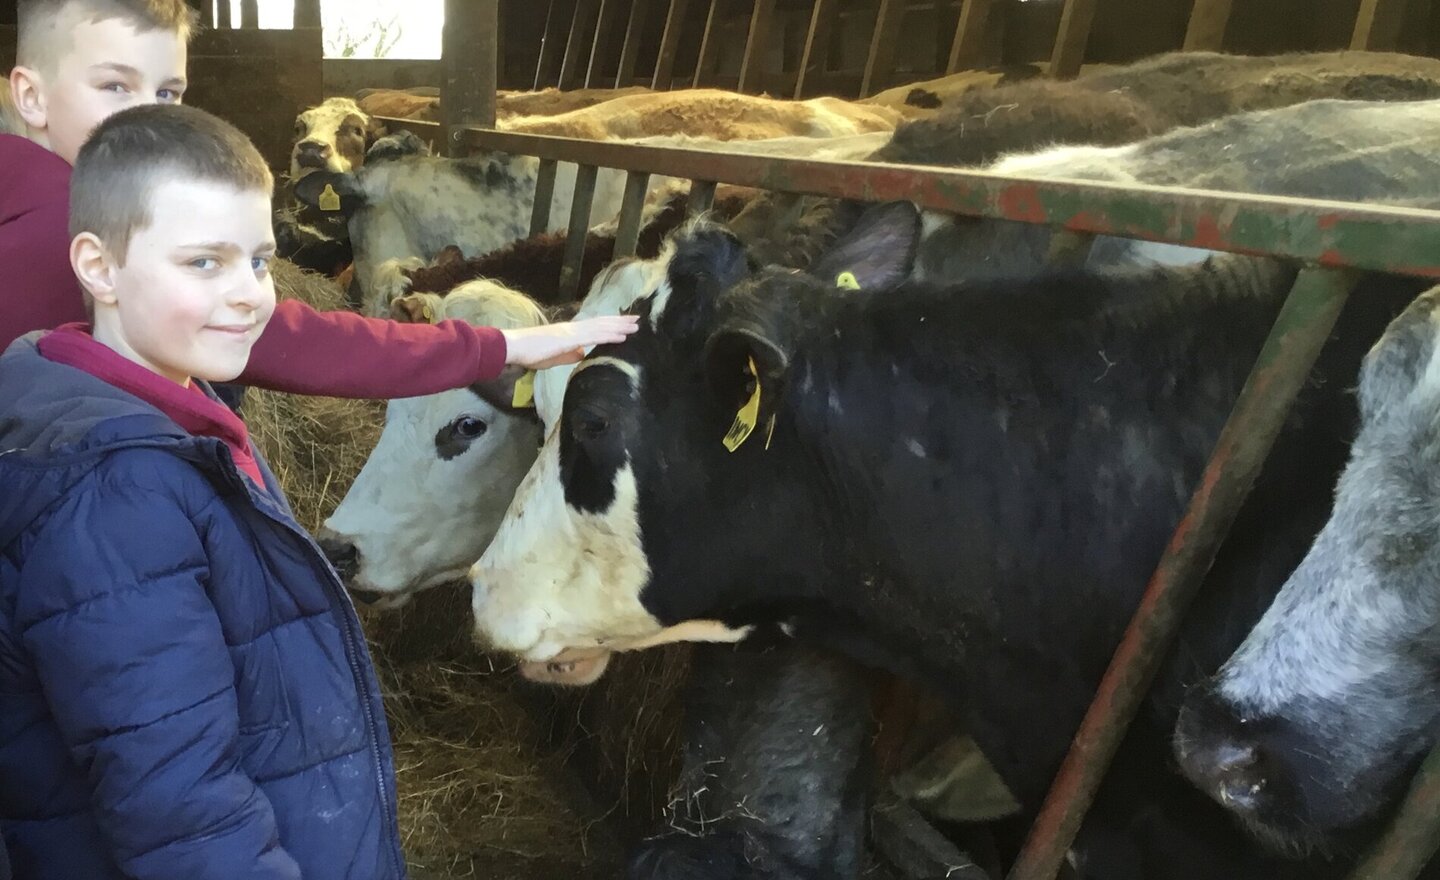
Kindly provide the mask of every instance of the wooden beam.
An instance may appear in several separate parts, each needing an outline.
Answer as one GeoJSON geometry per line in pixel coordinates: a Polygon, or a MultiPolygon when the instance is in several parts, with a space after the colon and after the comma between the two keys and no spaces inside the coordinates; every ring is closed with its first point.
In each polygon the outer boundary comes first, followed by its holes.
{"type": "Polygon", "coordinates": [[[695,88],[699,88],[704,80],[709,80],[718,57],[718,35],[720,8],[724,0],[711,0],[691,85],[695,88]]]}
{"type": "Polygon", "coordinates": [[[742,93],[763,91],[758,85],[761,79],[776,0],[755,0],[749,30],[739,75],[738,91],[742,93]]]}
{"type": "Polygon", "coordinates": [[[883,89],[894,78],[894,52],[905,10],[904,0],[880,0],[875,26],[863,75],[859,98],[867,97],[883,89]]]}
{"type": "Polygon", "coordinates": [[[1069,79],[1077,75],[1083,63],[1085,51],[1098,0],[1066,0],[1056,39],[1048,74],[1057,79],[1069,79]]]}
{"type": "Polygon", "coordinates": [[[692,179],[687,197],[687,217],[694,217],[711,209],[717,185],[715,181],[692,179]]]}
{"type": "MultiPolygon", "coordinates": [[[[213,29],[215,25],[215,5],[214,0],[192,0],[190,5],[197,10],[199,23],[202,29],[213,29]]],[[[16,4],[12,1],[8,6],[13,10],[16,4]]]]}
{"type": "Polygon", "coordinates": [[[794,88],[793,97],[798,100],[803,97],[806,82],[813,68],[816,73],[824,73],[828,54],[828,47],[834,19],[834,8],[837,0],[814,0],[814,5],[794,88]]]}
{"type": "Polygon", "coordinates": [[[664,31],[654,70],[651,87],[655,90],[670,90],[673,80],[673,68],[688,6],[689,0],[670,0],[664,31]]]}
{"type": "Polygon", "coordinates": [[[1223,48],[1226,29],[1231,12],[1233,0],[1195,0],[1187,27],[1183,45],[1183,51],[1219,51],[1223,48]]]}
{"type": "Polygon", "coordinates": [[[1407,6],[1408,0],[1362,0],[1350,44],[1351,50],[1394,51],[1399,43],[1400,33],[1407,6]]]}
{"type": "Polygon", "coordinates": [[[614,84],[616,88],[622,88],[630,85],[633,80],[649,4],[649,0],[633,0],[630,6],[630,11],[614,84]]]}
{"type": "Polygon", "coordinates": [[[632,171],[627,173],[625,188],[619,217],[617,233],[611,260],[632,256],[636,253],[643,217],[643,210],[649,184],[650,174],[632,171]]]}
{"type": "Polygon", "coordinates": [[[442,68],[444,73],[441,96],[441,105],[447,130],[447,155],[464,156],[468,151],[457,137],[455,126],[470,125],[493,128],[495,124],[496,64],[498,53],[498,0],[445,0],[445,16],[442,38],[442,68]]]}
{"type": "Polygon", "coordinates": [[[233,27],[233,20],[230,0],[217,0],[216,10],[215,27],[218,29],[229,29],[233,27]]]}
{"type": "Polygon", "coordinates": [[[549,231],[551,209],[558,167],[557,161],[553,159],[540,159],[539,163],[530,226],[530,237],[549,231]]]}
{"type": "Polygon", "coordinates": [[[240,6],[241,14],[241,29],[259,29],[258,0],[241,0],[240,6]]]}
{"type": "Polygon", "coordinates": [[[598,10],[599,0],[580,0],[576,3],[574,14],[571,20],[564,56],[559,76],[558,87],[562,90],[573,88],[583,82],[581,73],[582,57],[586,57],[585,46],[588,34],[593,33],[592,23],[598,10]]]}
{"type": "Polygon", "coordinates": [[[610,43],[610,37],[621,10],[621,0],[601,0],[596,22],[584,82],[585,88],[600,87],[599,81],[605,53],[610,43]]]}
{"type": "Polygon", "coordinates": [[[580,297],[579,284],[583,265],[584,247],[589,225],[598,173],[598,167],[590,165],[580,165],[577,170],[559,285],[562,301],[572,301],[580,297]]]}
{"type": "Polygon", "coordinates": [[[992,0],[962,0],[960,15],[946,67],[947,75],[963,70],[976,69],[983,57],[987,22],[992,0]]]}
{"type": "Polygon", "coordinates": [[[317,28],[322,27],[322,17],[320,0],[295,0],[293,19],[293,28],[317,28]]]}

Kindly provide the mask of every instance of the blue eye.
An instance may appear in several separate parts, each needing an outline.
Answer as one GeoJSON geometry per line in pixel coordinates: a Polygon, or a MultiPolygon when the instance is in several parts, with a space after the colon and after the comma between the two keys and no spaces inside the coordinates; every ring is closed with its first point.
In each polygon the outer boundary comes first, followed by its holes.
{"type": "Polygon", "coordinates": [[[258,275],[262,275],[268,273],[270,268],[270,263],[273,258],[269,256],[255,257],[251,259],[252,270],[258,275]]]}
{"type": "Polygon", "coordinates": [[[183,93],[177,90],[171,89],[161,89],[157,94],[157,98],[161,101],[167,103],[178,103],[181,99],[183,93]]]}
{"type": "Polygon", "coordinates": [[[128,92],[128,88],[124,83],[118,82],[110,82],[101,86],[101,90],[117,93],[121,93],[128,92]]]}
{"type": "Polygon", "coordinates": [[[201,257],[189,261],[189,265],[194,268],[204,271],[211,271],[219,267],[219,263],[218,259],[211,257],[201,257]]]}

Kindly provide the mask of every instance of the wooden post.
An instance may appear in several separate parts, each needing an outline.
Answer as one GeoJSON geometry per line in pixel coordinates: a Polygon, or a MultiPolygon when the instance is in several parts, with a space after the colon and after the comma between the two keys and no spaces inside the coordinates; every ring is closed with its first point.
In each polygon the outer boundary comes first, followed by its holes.
{"type": "Polygon", "coordinates": [[[711,0],[691,85],[698,89],[702,84],[702,80],[708,80],[718,57],[718,35],[720,8],[724,0],[711,0]]]}
{"type": "Polygon", "coordinates": [[[864,71],[859,98],[865,98],[881,90],[894,77],[894,51],[905,9],[904,0],[880,0],[875,27],[864,71]]]}
{"type": "Polygon", "coordinates": [[[230,0],[216,0],[216,6],[215,27],[218,29],[229,29],[233,27],[233,21],[230,0]]]}
{"type": "Polygon", "coordinates": [[[453,157],[464,156],[468,150],[459,139],[457,126],[470,125],[493,128],[495,123],[496,61],[498,54],[498,0],[445,0],[445,17],[442,41],[442,66],[444,73],[441,102],[447,133],[447,154],[453,157]]]}
{"type": "Polygon", "coordinates": [[[589,225],[598,173],[598,167],[589,165],[580,165],[577,170],[559,285],[562,301],[570,301],[580,297],[579,282],[583,265],[584,247],[589,225]]]}
{"type": "Polygon", "coordinates": [[[1183,51],[1220,51],[1223,46],[1226,29],[1231,11],[1233,0],[1196,0],[1188,23],[1183,45],[1183,51]]]}
{"type": "Polygon", "coordinates": [[[1394,51],[1398,43],[1408,0],[1362,0],[1350,44],[1351,50],[1394,51]]]}
{"type": "Polygon", "coordinates": [[[987,22],[992,0],[962,0],[960,15],[946,68],[947,75],[960,71],[977,68],[983,53],[987,22]]]}
{"type": "Polygon", "coordinates": [[[258,0],[241,0],[240,11],[241,9],[241,29],[259,29],[258,0]]]}
{"type": "Polygon", "coordinates": [[[655,90],[670,90],[673,80],[673,68],[688,6],[689,0],[670,0],[664,31],[653,74],[651,87],[655,90]]]}
{"type": "Polygon", "coordinates": [[[601,0],[593,36],[584,83],[585,88],[600,87],[599,79],[604,58],[616,21],[619,17],[621,0],[601,0]]]}
{"type": "Polygon", "coordinates": [[[551,209],[558,166],[557,160],[552,159],[540,159],[539,163],[530,226],[530,237],[549,231],[551,209]]]}
{"type": "Polygon", "coordinates": [[[649,0],[632,0],[626,31],[618,66],[614,87],[621,88],[629,86],[634,78],[636,61],[638,57],[649,0]]]}
{"type": "Polygon", "coordinates": [[[758,92],[763,89],[761,82],[768,39],[776,0],[755,0],[754,7],[739,75],[737,91],[743,93],[749,91],[758,92]]]}
{"type": "Polygon", "coordinates": [[[1049,68],[1049,75],[1057,79],[1069,79],[1077,75],[1083,63],[1085,51],[1098,0],[1066,0],[1049,68]]]}
{"type": "Polygon", "coordinates": [[[322,28],[321,0],[295,0],[293,20],[293,27],[297,29],[304,28],[322,28]]]}
{"type": "Polygon", "coordinates": [[[562,90],[573,88],[583,82],[581,73],[582,57],[588,57],[584,53],[587,34],[592,33],[591,24],[597,12],[598,0],[580,0],[576,4],[570,27],[558,82],[558,87],[562,90]]]}
{"type": "Polygon", "coordinates": [[[650,177],[648,173],[632,171],[627,174],[626,182],[618,224],[618,228],[611,260],[635,256],[643,217],[643,210],[650,177]]]}
{"type": "Polygon", "coordinates": [[[687,217],[693,217],[710,210],[712,206],[717,185],[715,181],[692,179],[690,185],[687,200],[687,217]]]}
{"type": "Polygon", "coordinates": [[[825,71],[830,35],[833,23],[835,0],[815,0],[811,18],[797,76],[793,97],[797,100],[802,99],[807,76],[813,67],[818,74],[825,71]]]}

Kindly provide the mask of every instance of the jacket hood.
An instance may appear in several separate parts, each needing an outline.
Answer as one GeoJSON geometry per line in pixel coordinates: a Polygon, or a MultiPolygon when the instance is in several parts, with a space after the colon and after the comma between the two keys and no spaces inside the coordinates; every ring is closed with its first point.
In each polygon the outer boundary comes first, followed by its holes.
{"type": "Polygon", "coordinates": [[[187,459],[204,460],[202,448],[220,441],[193,437],[155,407],[79,369],[45,359],[35,345],[42,333],[32,333],[15,341],[0,357],[0,547],[9,543],[60,496],[93,469],[108,452],[140,446],[169,447],[187,459]]]}

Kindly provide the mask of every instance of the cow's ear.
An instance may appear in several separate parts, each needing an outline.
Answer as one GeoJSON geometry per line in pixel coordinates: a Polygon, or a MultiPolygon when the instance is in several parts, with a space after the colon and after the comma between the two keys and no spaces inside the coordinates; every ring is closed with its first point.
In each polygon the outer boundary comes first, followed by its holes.
{"type": "Polygon", "coordinates": [[[656,296],[655,307],[661,310],[655,322],[663,335],[674,341],[681,342],[694,339],[701,329],[707,327],[719,295],[745,277],[749,270],[746,251],[737,237],[722,225],[701,220],[690,223],[677,232],[672,241],[674,252],[667,269],[668,294],[656,296]]]}
{"type": "Polygon", "coordinates": [[[853,229],[834,243],[811,267],[810,273],[826,282],[841,287],[877,289],[893,286],[903,281],[913,268],[921,232],[920,211],[911,202],[899,201],[871,206],[863,212],[853,229]]]}
{"type": "Polygon", "coordinates": [[[787,327],[788,310],[773,302],[752,304],[752,309],[730,315],[707,341],[705,366],[709,384],[723,407],[734,411],[735,417],[722,441],[732,452],[757,432],[761,443],[768,448],[779,407],[785,393],[791,358],[791,345],[787,327]]]}
{"type": "Polygon", "coordinates": [[[540,421],[533,400],[534,372],[515,365],[510,365],[505,367],[498,379],[472,384],[469,389],[502,412],[536,421],[540,421]]]}
{"type": "Polygon", "coordinates": [[[294,195],[302,204],[331,216],[338,214],[348,216],[366,203],[365,195],[356,175],[349,173],[318,170],[309,173],[294,183],[294,195]]]}
{"type": "Polygon", "coordinates": [[[443,313],[442,297],[433,293],[413,293],[394,298],[390,304],[390,314],[392,319],[404,323],[438,323],[443,313]]]}

